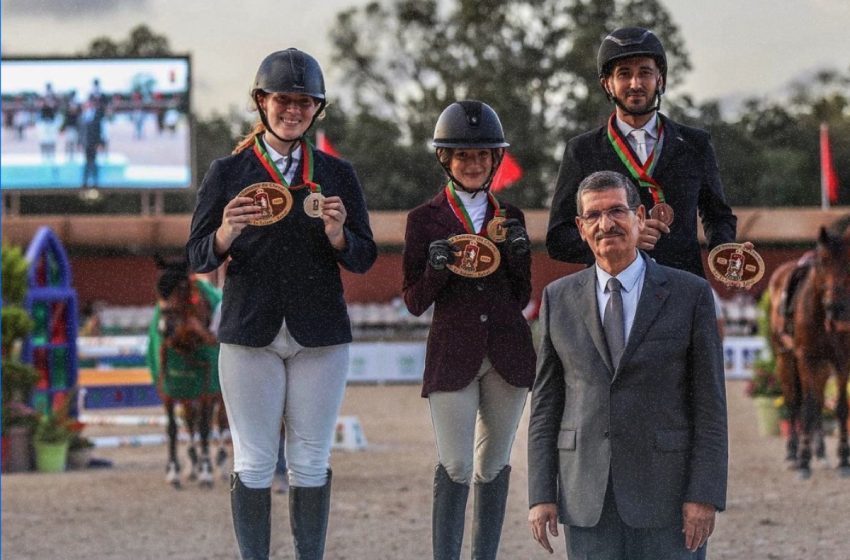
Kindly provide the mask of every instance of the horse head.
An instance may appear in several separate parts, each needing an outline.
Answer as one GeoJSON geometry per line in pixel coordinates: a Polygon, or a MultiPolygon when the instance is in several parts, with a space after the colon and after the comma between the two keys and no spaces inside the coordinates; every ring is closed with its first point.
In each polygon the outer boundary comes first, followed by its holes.
{"type": "Polygon", "coordinates": [[[182,354],[192,354],[212,336],[207,329],[209,323],[210,315],[206,301],[196,293],[186,260],[168,262],[158,258],[157,263],[161,271],[156,287],[157,295],[157,302],[160,312],[158,329],[166,346],[170,347],[182,354]]]}
{"type": "Polygon", "coordinates": [[[825,326],[827,333],[850,332],[850,230],[846,233],[841,234],[822,227],[819,234],[816,250],[815,267],[815,281],[821,292],[821,302],[823,306],[825,318],[825,326]]]}

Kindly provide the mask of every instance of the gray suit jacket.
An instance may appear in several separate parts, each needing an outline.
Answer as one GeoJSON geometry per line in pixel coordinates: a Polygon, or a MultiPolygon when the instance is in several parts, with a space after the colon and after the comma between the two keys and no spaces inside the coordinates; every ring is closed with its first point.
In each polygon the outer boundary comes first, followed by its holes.
{"type": "Polygon", "coordinates": [[[545,332],[538,355],[537,372],[532,399],[528,444],[530,505],[547,502],[558,503],[560,523],[584,527],[595,526],[600,517],[610,469],[618,512],[627,525],[638,528],[663,527],[681,523],[683,502],[704,502],[724,510],[727,479],[727,418],[721,342],[717,330],[712,293],[707,281],[690,273],[658,265],[641,252],[648,265],[634,322],[619,368],[613,371],[597,305],[594,266],[549,284],[544,291],[541,321],[545,332]]]}

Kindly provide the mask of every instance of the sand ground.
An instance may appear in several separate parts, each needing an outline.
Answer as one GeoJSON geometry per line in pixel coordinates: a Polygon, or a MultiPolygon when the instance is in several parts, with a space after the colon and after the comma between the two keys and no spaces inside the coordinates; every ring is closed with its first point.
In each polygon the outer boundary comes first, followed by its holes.
{"type": "MultiPolygon", "coordinates": [[[[119,559],[228,559],[237,557],[230,520],[227,484],[219,480],[211,490],[186,483],[182,490],[174,490],[164,482],[165,445],[96,450],[96,457],[112,460],[114,467],[53,474],[23,473],[2,476],[2,558],[17,560],[57,558],[66,560],[119,559]]],[[[334,471],[333,503],[326,552],[328,560],[422,559],[430,556],[430,508],[435,455],[427,403],[419,397],[419,386],[350,386],[343,407],[343,414],[358,416],[370,446],[361,452],[334,451],[332,460],[334,471]]],[[[728,382],[731,453],[728,511],[719,515],[715,536],[710,541],[710,558],[734,560],[847,558],[850,547],[850,479],[841,479],[833,468],[817,467],[810,481],[799,481],[783,462],[784,446],[780,438],[762,438],[756,432],[754,406],[744,395],[743,382],[728,382]]],[[[529,559],[550,557],[532,541],[527,526],[526,417],[520,425],[513,456],[513,475],[500,559],[529,559]]],[[[293,559],[286,496],[273,496],[272,558],[293,559]]],[[[87,428],[88,435],[150,433],[158,428],[91,427],[87,428]]],[[[833,467],[836,438],[827,438],[828,451],[833,467]]],[[[564,542],[558,538],[555,558],[564,558],[564,542]]],[[[463,557],[469,557],[467,536],[463,557]]]]}

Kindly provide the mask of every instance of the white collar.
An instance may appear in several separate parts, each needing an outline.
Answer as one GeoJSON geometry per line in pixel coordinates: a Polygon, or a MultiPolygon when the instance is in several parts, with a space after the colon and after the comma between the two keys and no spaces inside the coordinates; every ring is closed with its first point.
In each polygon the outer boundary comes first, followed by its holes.
{"type": "Polygon", "coordinates": [[[463,203],[464,207],[468,209],[476,208],[488,205],[488,197],[486,192],[482,190],[475,193],[470,193],[456,186],[455,192],[463,203]]]}
{"type": "MultiPolygon", "coordinates": [[[[658,121],[658,113],[656,111],[645,125],[639,128],[646,131],[647,135],[655,139],[659,136],[657,135],[658,121]]],[[[616,116],[616,122],[619,129],[622,133],[624,137],[628,137],[631,132],[636,129],[619,118],[619,116],[616,116]]]]}
{"type": "MultiPolygon", "coordinates": [[[[281,165],[287,160],[287,156],[281,154],[272,147],[269,143],[264,141],[267,152],[269,156],[276,165],[281,165]]],[[[299,141],[298,145],[291,155],[292,161],[293,159],[291,168],[297,165],[297,164],[301,158],[301,144],[299,141]]]]}
{"type": "MultiPolygon", "coordinates": [[[[621,283],[623,291],[629,292],[633,289],[646,268],[646,264],[639,251],[636,250],[636,257],[628,267],[615,276],[621,283]]],[[[596,264],[596,274],[599,285],[604,292],[608,279],[613,276],[605,271],[596,264]]]]}

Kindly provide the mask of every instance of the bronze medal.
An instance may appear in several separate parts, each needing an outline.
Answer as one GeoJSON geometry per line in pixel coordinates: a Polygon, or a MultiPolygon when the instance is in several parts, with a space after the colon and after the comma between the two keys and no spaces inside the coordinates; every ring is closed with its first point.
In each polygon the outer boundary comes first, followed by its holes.
{"type": "Polygon", "coordinates": [[[473,234],[460,234],[447,239],[460,250],[454,253],[454,262],[447,265],[448,269],[461,276],[469,278],[478,278],[490,275],[499,267],[501,257],[498,248],[489,239],[473,234]]]}
{"type": "Polygon", "coordinates": [[[503,225],[507,218],[500,216],[496,216],[487,223],[486,232],[489,239],[496,243],[501,243],[505,241],[507,236],[507,233],[503,225]]]}
{"type": "Polygon", "coordinates": [[[672,224],[674,220],[674,209],[668,204],[661,202],[652,207],[649,214],[650,218],[658,220],[668,226],[672,224]]]}
{"type": "Polygon", "coordinates": [[[754,250],[745,248],[742,244],[734,243],[726,243],[716,247],[708,254],[708,265],[712,274],[718,281],[731,288],[748,288],[755,284],[763,277],[765,270],[765,265],[761,256],[754,250]]]}
{"type": "Polygon", "coordinates": [[[323,211],[323,205],[325,197],[319,192],[311,192],[305,199],[303,204],[304,212],[309,216],[313,218],[321,218],[323,211]]]}
{"type": "Polygon", "coordinates": [[[249,222],[250,225],[259,226],[264,226],[272,224],[284,218],[291,210],[293,203],[292,196],[287,188],[277,183],[269,182],[262,182],[253,184],[243,189],[236,197],[248,197],[254,199],[254,204],[262,208],[262,216],[249,222]]]}

